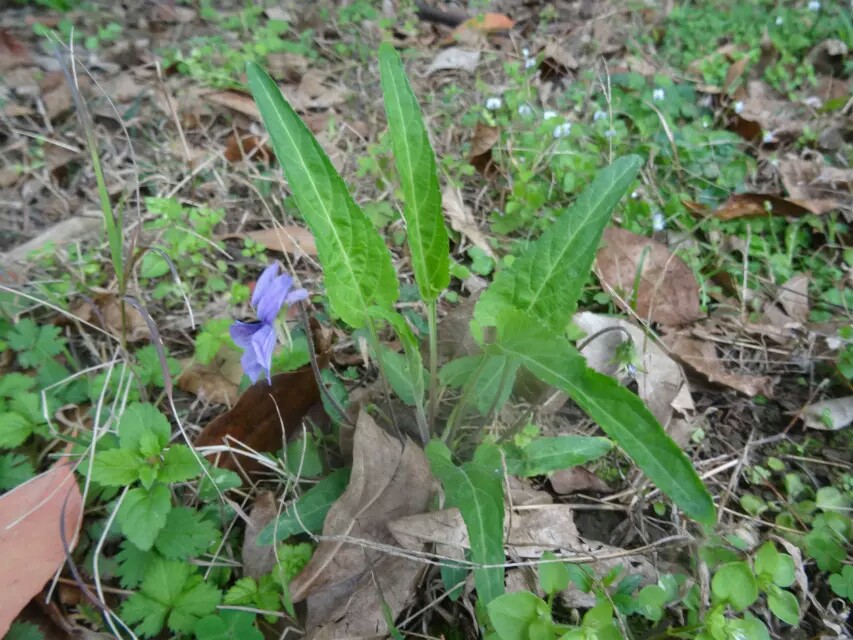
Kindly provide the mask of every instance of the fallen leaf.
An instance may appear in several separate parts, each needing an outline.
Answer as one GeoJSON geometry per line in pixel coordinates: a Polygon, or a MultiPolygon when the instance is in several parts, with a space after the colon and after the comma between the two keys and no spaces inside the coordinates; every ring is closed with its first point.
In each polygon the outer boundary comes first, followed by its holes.
{"type": "Polygon", "coordinates": [[[845,428],[853,422],[853,395],[840,398],[826,400],[809,405],[802,410],[802,418],[806,427],[822,430],[839,430],[845,428]]]}
{"type": "Polygon", "coordinates": [[[800,201],[787,199],[777,195],[753,193],[733,194],[720,206],[712,213],[717,218],[724,221],[748,217],[767,217],[771,215],[790,217],[799,217],[811,214],[819,215],[837,208],[837,203],[833,200],[810,200],[800,201]]]}
{"type": "Polygon", "coordinates": [[[295,225],[285,225],[272,228],[233,234],[223,234],[220,239],[248,238],[262,245],[269,250],[298,255],[304,254],[314,257],[318,256],[314,237],[308,229],[295,225]]]}
{"type": "Polygon", "coordinates": [[[65,562],[66,554],[60,531],[60,520],[64,522],[65,542],[70,550],[75,547],[82,518],[82,497],[78,488],[72,465],[65,462],[59,462],[48,470],[23,484],[0,496],[0,556],[4,559],[0,566],[0,625],[0,636],[4,636],[17,615],[31,599],[41,591],[45,584],[65,562]]]}
{"type": "Polygon", "coordinates": [[[269,146],[265,144],[263,138],[251,134],[238,136],[236,132],[230,135],[226,142],[226,147],[223,155],[229,162],[234,163],[241,162],[244,158],[250,161],[260,161],[268,165],[273,157],[273,153],[269,146]]]}
{"type": "Polygon", "coordinates": [[[476,69],[479,63],[481,55],[480,51],[469,50],[458,47],[449,47],[439,52],[427,69],[426,75],[431,75],[436,72],[447,70],[461,70],[472,74],[476,69]]]}
{"type": "Polygon", "coordinates": [[[49,244],[53,244],[58,248],[63,245],[77,241],[94,233],[104,224],[102,218],[92,216],[92,217],[75,216],[66,219],[47,229],[34,238],[5,253],[0,254],[0,266],[25,261],[28,255],[43,248],[49,244]]]}
{"type": "Polygon", "coordinates": [[[122,337],[122,306],[124,306],[125,336],[127,341],[133,343],[150,339],[150,331],[142,313],[130,304],[122,302],[115,293],[108,292],[101,292],[90,300],[86,300],[71,309],[71,314],[80,319],[100,327],[116,337],[122,337]]]}
{"type": "Polygon", "coordinates": [[[695,339],[679,334],[669,334],[662,338],[672,354],[693,370],[705,377],[710,382],[726,386],[752,397],[760,394],[768,398],[773,396],[773,383],[770,377],[739,374],[728,371],[718,357],[715,345],[711,342],[695,339]]]}
{"type": "Polygon", "coordinates": [[[829,208],[836,208],[846,204],[850,206],[853,202],[851,194],[851,185],[853,185],[853,169],[838,168],[826,166],[819,156],[812,159],[801,158],[791,153],[779,161],[779,171],[783,184],[791,200],[807,204],[816,202],[823,203],[829,208]]]}
{"type": "Polygon", "coordinates": [[[808,320],[809,312],[809,302],[808,291],[809,277],[803,274],[795,274],[786,282],[780,286],[776,301],[780,304],[790,318],[797,322],[804,323],[808,320]]]}
{"type": "Polygon", "coordinates": [[[806,57],[806,61],[811,63],[816,73],[825,76],[835,76],[840,77],[844,75],[844,69],[845,61],[849,59],[849,49],[846,43],[839,39],[829,39],[820,43],[813,47],[806,57]]]}
{"type": "Polygon", "coordinates": [[[176,381],[178,388],[194,395],[207,402],[217,404],[224,404],[230,407],[237,402],[239,395],[239,386],[243,374],[240,362],[240,355],[234,350],[222,350],[210,364],[205,365],[189,359],[181,363],[185,368],[176,381]]]}
{"type": "Polygon", "coordinates": [[[449,220],[451,228],[464,236],[474,245],[478,247],[487,255],[493,259],[497,258],[486,238],[479,228],[476,221],[470,211],[463,203],[461,194],[457,188],[448,183],[442,193],[442,205],[445,213],[449,220]]]}
{"type": "Polygon", "coordinates": [[[19,66],[23,66],[29,64],[32,60],[31,52],[25,44],[16,38],[7,29],[0,29],[0,71],[4,72],[19,66]]]}
{"type": "MultiPolygon", "coordinates": [[[[231,445],[236,441],[257,452],[270,452],[279,450],[287,439],[300,432],[302,420],[312,407],[320,401],[320,392],[310,364],[297,370],[272,376],[271,384],[263,378],[244,391],[233,408],[209,422],[195,440],[195,447],[231,445]]],[[[261,462],[237,449],[224,453],[207,453],[208,459],[219,467],[242,472],[247,475],[262,468],[261,462]]],[[[329,363],[330,338],[312,318],[313,337],[319,365],[322,369],[329,363]]]]}
{"type": "Polygon", "coordinates": [[[553,81],[559,78],[568,76],[580,67],[580,63],[570,51],[566,45],[561,43],[549,42],[545,47],[541,53],[542,57],[542,61],[538,71],[543,81],[553,81]]]}
{"type": "Polygon", "coordinates": [[[204,97],[207,101],[241,113],[255,120],[260,120],[260,113],[252,97],[248,94],[232,90],[227,90],[206,94],[204,97]]]}
{"type": "Polygon", "coordinates": [[[325,78],[309,72],[303,76],[298,85],[285,85],[281,87],[285,96],[297,111],[304,111],[330,108],[345,101],[350,93],[345,87],[335,84],[325,78]]]}
{"type": "Polygon", "coordinates": [[[725,78],[722,89],[723,93],[729,94],[743,75],[749,60],[749,56],[745,55],[729,66],[725,78]]]}
{"type": "Polygon", "coordinates": [[[499,139],[499,129],[488,125],[482,122],[478,122],[475,129],[471,144],[471,148],[469,156],[469,162],[473,166],[484,176],[489,177],[496,173],[497,168],[492,158],[492,149],[499,139]]]}
{"type": "Polygon", "coordinates": [[[276,563],[275,549],[273,545],[257,546],[257,537],[263,529],[278,516],[278,508],[275,494],[271,491],[261,491],[257,496],[250,512],[246,525],[241,555],[244,576],[257,579],[271,571],[276,563]]]}
{"type": "Polygon", "coordinates": [[[274,79],[293,84],[300,82],[302,78],[309,69],[311,62],[307,57],[295,53],[287,52],[280,52],[267,55],[266,59],[267,71],[274,79]]]}
{"type": "Polygon", "coordinates": [[[403,443],[381,429],[367,413],[363,411],[359,414],[354,436],[353,465],[348,487],[328,512],[323,528],[323,536],[337,536],[336,540],[322,540],[308,564],[290,583],[294,603],[306,599],[308,611],[306,625],[310,638],[347,638],[370,637],[388,634],[383,608],[387,608],[390,618],[395,618],[410,599],[423,566],[420,562],[344,540],[348,538],[388,545],[395,542],[387,527],[390,520],[425,511],[434,493],[435,483],[422,449],[407,438],[403,443]]]}
{"type": "Polygon", "coordinates": [[[593,473],[583,467],[574,467],[566,469],[561,469],[553,473],[549,478],[550,483],[554,491],[561,495],[591,491],[598,493],[611,493],[612,489],[606,483],[593,473]]]}
{"type": "MultiPolygon", "coordinates": [[[[679,411],[692,410],[687,382],[680,367],[659,345],[655,339],[640,328],[622,319],[586,312],[575,314],[573,322],[589,336],[605,331],[586,345],[582,352],[591,368],[606,375],[615,376],[618,366],[616,361],[617,351],[626,340],[625,331],[631,336],[635,354],[639,360],[635,377],[638,395],[661,424],[667,428],[673,416],[673,402],[683,391],[687,392],[688,406],[681,406],[679,411]],[[621,330],[610,330],[617,327],[621,330]]],[[[623,384],[629,382],[632,377],[623,371],[623,384]]]]}
{"type": "Polygon", "coordinates": [[[614,227],[608,227],[603,234],[603,244],[596,255],[600,281],[621,299],[619,305],[635,296],[634,307],[640,318],[671,326],[687,324],[703,317],[699,303],[699,286],[692,271],[682,259],[671,253],[663,243],[614,227]]]}
{"type": "Polygon", "coordinates": [[[487,12],[464,21],[455,28],[448,38],[449,41],[466,42],[471,41],[472,34],[477,34],[484,36],[507,31],[513,27],[515,23],[507,15],[496,13],[487,12]]]}

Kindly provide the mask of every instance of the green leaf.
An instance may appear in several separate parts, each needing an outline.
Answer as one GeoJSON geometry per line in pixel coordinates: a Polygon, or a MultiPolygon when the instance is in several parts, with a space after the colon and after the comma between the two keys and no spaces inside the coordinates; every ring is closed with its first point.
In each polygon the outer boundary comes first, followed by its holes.
{"type": "Polygon", "coordinates": [[[614,444],[606,438],[581,436],[559,436],[555,437],[537,437],[522,449],[525,461],[523,475],[527,477],[546,474],[552,471],[574,467],[597,459],[609,452],[614,444]]]}
{"type": "Polygon", "coordinates": [[[10,449],[18,446],[24,442],[31,434],[34,426],[30,420],[18,413],[12,412],[8,412],[0,414],[0,424],[2,424],[2,429],[0,429],[0,448],[5,448],[10,449]]]}
{"type": "Polygon", "coordinates": [[[528,640],[528,630],[531,624],[539,618],[540,612],[543,608],[547,611],[547,603],[529,591],[521,591],[501,595],[488,603],[487,608],[490,622],[502,640],[528,640]]]}
{"type": "Polygon", "coordinates": [[[119,420],[118,430],[120,445],[122,449],[137,451],[141,451],[145,434],[151,434],[147,437],[154,436],[154,441],[161,449],[167,446],[171,435],[171,427],[168,421],[158,409],[149,403],[132,403],[126,407],[119,420]]]}
{"type": "Polygon", "coordinates": [[[842,564],[846,556],[846,552],[843,546],[835,539],[835,535],[833,531],[827,528],[821,529],[816,528],[805,536],[805,549],[808,555],[814,559],[821,571],[836,572],[841,570],[842,564]]]}
{"type": "Polygon", "coordinates": [[[407,78],[399,56],[391,44],[383,43],[379,50],[380,76],[393,151],[403,193],[404,207],[403,216],[405,220],[415,279],[424,302],[433,302],[449,283],[449,243],[443,215],[435,158],[417,101],[407,78]]]}
{"type": "Polygon", "coordinates": [[[31,622],[21,621],[16,621],[11,624],[8,631],[4,637],[4,640],[44,640],[44,636],[39,627],[31,622]]]}
{"type": "Polygon", "coordinates": [[[649,585],[641,589],[637,597],[641,615],[654,622],[660,621],[663,616],[663,608],[666,602],[666,594],[660,586],[656,585],[649,585]]]}
{"type": "Polygon", "coordinates": [[[442,384],[455,388],[462,386],[470,388],[479,412],[485,416],[493,409],[498,410],[504,405],[511,394],[519,366],[518,362],[510,358],[496,354],[479,354],[472,356],[465,356],[452,360],[441,368],[439,375],[442,384]]]}
{"type": "Polygon", "coordinates": [[[752,640],[770,640],[771,637],[766,627],[762,621],[747,611],[741,619],[732,619],[725,622],[725,638],[742,638],[752,640]]]}
{"type": "Polygon", "coordinates": [[[259,591],[258,585],[255,579],[250,577],[245,577],[237,580],[225,594],[224,599],[224,603],[228,605],[245,605],[254,604],[259,591]]]}
{"type": "MultiPolygon", "coordinates": [[[[478,300],[474,314],[474,324],[480,327],[494,326],[504,309],[517,309],[538,320],[552,331],[562,332],[576,310],[577,301],[588,278],[603,231],[616,205],[634,180],[641,165],[641,160],[634,155],[618,159],[599,173],[568,210],[507,268],[496,275],[493,282],[478,300]]],[[[474,333],[477,337],[479,332],[475,327],[474,333]]]]}
{"type": "Polygon", "coordinates": [[[689,516],[704,524],[713,524],[716,520],[714,502],[683,451],[674,443],[640,399],[611,378],[588,368],[582,355],[564,339],[554,334],[531,318],[516,311],[503,313],[498,330],[499,336],[498,343],[492,347],[515,358],[534,375],[543,381],[568,393],[577,403],[632,459],[645,474],[689,516]]]}
{"type": "Polygon", "coordinates": [[[847,598],[847,600],[853,602],[853,566],[845,565],[840,574],[834,574],[829,577],[829,583],[834,593],[841,597],[847,598]]]}
{"type": "Polygon", "coordinates": [[[117,514],[117,521],[125,537],[142,550],[147,551],[152,547],[159,531],[165,526],[167,516],[171,508],[171,494],[168,487],[162,484],[155,484],[148,490],[138,487],[130,490],[125,497],[117,514]]]}
{"type": "Polygon", "coordinates": [[[426,376],[422,365],[416,369],[412,371],[410,359],[405,355],[392,350],[384,345],[379,344],[378,357],[382,364],[382,370],[391,388],[404,403],[410,406],[422,406],[425,390],[425,380],[426,376]]]}
{"type": "Polygon", "coordinates": [[[321,480],[287,508],[276,523],[270,523],[259,533],[256,544],[260,546],[271,545],[275,541],[280,541],[292,535],[306,531],[315,533],[321,530],[327,513],[330,507],[344,491],[349,480],[350,469],[337,469],[321,480]]]}
{"type": "Polygon", "coordinates": [[[144,459],[134,451],[120,448],[97,452],[92,467],[91,478],[103,486],[124,486],[134,483],[139,477],[140,466],[146,465],[144,459]]]}
{"type": "Polygon", "coordinates": [[[790,625],[797,625],[800,620],[800,610],[798,601],[794,594],[787,590],[772,585],[767,594],[767,599],[768,605],[771,611],[777,618],[790,625]]]}
{"type": "Polygon", "coordinates": [[[61,353],[65,345],[65,340],[60,335],[60,328],[50,324],[42,325],[36,325],[34,321],[28,318],[24,318],[14,325],[7,338],[8,344],[12,349],[18,352],[18,362],[25,369],[38,368],[46,361],[61,353]]]}
{"type": "MultiPolygon", "coordinates": [[[[442,442],[434,440],[427,444],[425,451],[432,470],[444,489],[446,506],[459,508],[469,536],[471,547],[471,561],[479,565],[501,565],[504,561],[503,538],[504,505],[501,464],[495,466],[482,465],[482,459],[489,456],[488,448],[498,449],[493,445],[481,445],[475,455],[475,460],[458,467],[451,462],[449,449],[442,442]]],[[[486,605],[504,592],[504,572],[501,566],[474,569],[474,576],[479,600],[486,605]]],[[[500,455],[498,451],[495,459],[500,460],[500,455]]]]}
{"type": "Polygon", "coordinates": [[[712,592],[720,601],[729,602],[735,610],[741,611],[752,605],[758,599],[758,587],[752,570],[746,562],[739,561],[722,565],[715,574],[712,580],[712,592]]]}
{"type": "Polygon", "coordinates": [[[300,477],[307,478],[312,478],[320,476],[323,472],[323,464],[320,452],[315,439],[308,433],[306,438],[300,438],[290,441],[286,447],[286,467],[289,472],[300,477]]]}
{"type": "Polygon", "coordinates": [[[117,574],[119,578],[120,585],[125,588],[131,589],[137,587],[142,581],[146,571],[154,559],[158,558],[157,553],[151,550],[147,551],[143,551],[128,540],[124,540],[121,544],[121,548],[115,557],[118,562],[118,569],[117,574]]]}
{"type": "Polygon", "coordinates": [[[219,532],[213,523],[203,518],[202,514],[195,510],[187,507],[173,508],[168,514],[165,525],[158,534],[153,547],[165,558],[182,560],[198,556],[207,550],[219,537],[219,532]]]}
{"type": "Polygon", "coordinates": [[[201,576],[192,576],[189,582],[192,586],[181,593],[174,605],[168,619],[168,625],[171,630],[181,633],[190,633],[198,619],[215,611],[221,600],[221,592],[213,585],[203,582],[201,576]]]}
{"type": "Polygon", "coordinates": [[[197,640],[263,640],[264,636],[254,625],[255,614],[246,611],[224,610],[217,614],[204,617],[198,620],[193,628],[197,640]]]}
{"type": "Polygon", "coordinates": [[[9,398],[13,398],[32,389],[35,384],[35,379],[31,376],[20,373],[12,372],[0,376],[0,397],[9,398]]]}
{"type": "Polygon", "coordinates": [[[173,483],[182,482],[196,477],[201,473],[202,469],[199,460],[194,453],[188,446],[179,444],[174,444],[167,449],[163,455],[163,465],[158,475],[158,479],[162,482],[167,483],[173,483]]]}
{"type": "Polygon", "coordinates": [[[127,624],[136,624],[134,629],[137,634],[144,637],[152,637],[158,635],[164,626],[169,607],[161,602],[143,593],[138,592],[128,597],[121,606],[121,617],[127,624]]]}
{"type": "Polygon", "coordinates": [[[35,470],[27,457],[20,454],[11,453],[0,455],[0,491],[13,488],[32,478],[35,474],[35,470]]]}
{"type": "Polygon", "coordinates": [[[754,559],[754,568],[756,573],[760,576],[766,576],[769,581],[780,587],[787,587],[794,583],[795,579],[795,567],[793,558],[787,554],[779,553],[774,544],[768,541],[761,546],[756,553],[754,559]]]}
{"type": "Polygon", "coordinates": [[[555,594],[568,588],[569,582],[569,573],[565,563],[561,560],[558,560],[555,554],[551,551],[547,551],[542,554],[542,560],[548,561],[538,565],[539,577],[539,582],[542,589],[548,595],[555,594]]]}
{"type": "Polygon", "coordinates": [[[332,309],[345,323],[357,328],[365,325],[367,309],[373,304],[389,308],[399,295],[395,270],[388,249],[370,221],[352,199],[343,181],[314,137],[282,95],[277,85],[258,65],[251,62],[246,66],[249,86],[271,138],[276,155],[283,168],[294,198],[316,241],[319,259],[324,269],[328,296],[332,309]]]}

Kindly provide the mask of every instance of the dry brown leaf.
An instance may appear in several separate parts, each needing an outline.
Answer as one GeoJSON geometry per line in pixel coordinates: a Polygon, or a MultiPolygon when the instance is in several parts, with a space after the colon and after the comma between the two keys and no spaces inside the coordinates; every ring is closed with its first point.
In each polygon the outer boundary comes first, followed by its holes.
{"type": "Polygon", "coordinates": [[[853,395],[841,398],[826,400],[809,405],[802,410],[802,419],[807,427],[822,430],[839,430],[853,423],[853,395]]]}
{"type": "Polygon", "coordinates": [[[114,336],[121,337],[122,333],[122,306],[124,306],[125,316],[125,334],[127,341],[132,343],[150,339],[150,331],[142,313],[129,304],[120,300],[116,294],[109,292],[103,292],[98,294],[91,299],[82,302],[71,310],[71,314],[80,319],[100,327],[114,336]]]}
{"type": "Polygon", "coordinates": [[[0,570],[0,636],[4,636],[15,618],[28,601],[40,592],[46,583],[65,562],[66,554],[60,532],[60,521],[64,522],[64,538],[69,550],[74,548],[82,518],[82,497],[78,488],[72,466],[64,462],[59,462],[47,471],[0,496],[0,570]]]}
{"type": "Polygon", "coordinates": [[[682,259],[674,255],[663,243],[614,227],[605,229],[603,245],[597,252],[597,262],[600,281],[626,302],[636,295],[635,305],[636,313],[641,317],[664,325],[675,326],[691,323],[703,317],[699,303],[699,286],[692,271],[682,259]],[[633,292],[637,280],[637,291],[633,292]]]}
{"type": "Polygon", "coordinates": [[[243,114],[255,120],[260,120],[260,113],[252,97],[248,94],[232,90],[228,90],[205,94],[204,99],[214,104],[220,105],[243,114]]]}
{"type": "Polygon", "coordinates": [[[30,50],[25,44],[16,38],[7,29],[0,29],[0,71],[4,72],[12,69],[16,67],[27,65],[31,62],[32,58],[30,50]]]}
{"type": "Polygon", "coordinates": [[[448,183],[442,193],[442,205],[445,213],[450,223],[451,228],[464,236],[472,243],[493,259],[497,259],[495,253],[479,228],[473,216],[462,200],[461,194],[457,188],[448,183]]]}
{"type": "Polygon", "coordinates": [[[476,69],[480,61],[481,53],[475,50],[469,50],[458,47],[450,47],[440,51],[433,60],[426,72],[426,75],[431,75],[435,72],[449,70],[461,70],[472,74],[476,69]]]}
{"type": "Polygon", "coordinates": [[[767,217],[771,215],[776,215],[788,217],[799,217],[811,214],[819,215],[837,208],[837,203],[830,199],[816,199],[800,201],[787,199],[777,195],[753,193],[733,194],[719,207],[713,212],[714,216],[721,220],[729,220],[747,217],[767,217]]]}
{"type": "Polygon", "coordinates": [[[293,84],[300,82],[310,66],[310,60],[304,56],[289,52],[270,53],[266,59],[266,63],[268,72],[274,79],[293,84]]]}
{"type": "Polygon", "coordinates": [[[0,265],[8,265],[25,260],[29,254],[40,249],[51,243],[55,244],[57,248],[67,243],[74,242],[95,232],[103,225],[102,218],[75,216],[66,219],[47,229],[36,237],[22,244],[7,252],[0,255],[0,265]]]}
{"type": "Polygon", "coordinates": [[[497,13],[493,13],[487,12],[469,19],[458,25],[452,32],[446,41],[470,44],[476,44],[479,39],[494,33],[499,33],[507,31],[514,26],[514,21],[505,15],[497,13]]]}
{"type": "MultiPolygon", "coordinates": [[[[635,352],[640,359],[636,374],[637,393],[660,423],[666,428],[673,416],[673,401],[682,393],[687,393],[688,405],[679,407],[682,412],[693,410],[686,380],[680,366],[662,349],[654,339],[636,326],[622,319],[586,312],[575,314],[573,322],[590,336],[608,328],[619,327],[623,330],[609,331],[593,339],[583,350],[588,366],[606,375],[616,375],[618,365],[615,361],[616,351],[626,339],[623,331],[631,335],[635,352]]],[[[627,384],[632,378],[624,373],[622,382],[627,384]]]]}
{"type": "Polygon", "coordinates": [[[583,467],[574,467],[566,469],[561,469],[554,472],[549,478],[550,483],[554,491],[561,495],[591,491],[598,493],[611,493],[612,491],[608,484],[591,472],[583,467]]]}
{"type": "Polygon", "coordinates": [[[177,380],[177,386],[182,390],[192,394],[207,402],[232,406],[237,402],[239,395],[239,386],[243,374],[240,362],[240,355],[235,351],[222,349],[212,363],[206,365],[195,362],[190,359],[182,362],[185,368],[177,380]]]}
{"type": "Polygon", "coordinates": [[[745,55],[729,66],[722,88],[723,93],[729,94],[743,75],[749,60],[748,56],[745,55]]]}
{"type": "Polygon", "coordinates": [[[229,162],[234,163],[240,162],[245,158],[251,161],[260,161],[268,164],[273,157],[273,153],[270,147],[266,145],[263,138],[250,134],[238,136],[235,132],[230,135],[226,142],[226,147],[223,155],[229,162]]]}
{"type": "Polygon", "coordinates": [[[664,342],[673,354],[687,366],[709,380],[709,382],[726,386],[752,397],[760,394],[768,398],[773,396],[773,381],[767,376],[756,376],[734,373],[727,370],[717,354],[715,345],[710,342],[696,339],[681,335],[671,334],[663,337],[664,342]]]}
{"type": "Polygon", "coordinates": [[[482,175],[489,177],[495,174],[497,169],[492,157],[492,149],[500,138],[499,129],[488,125],[482,122],[478,122],[476,126],[472,140],[469,161],[482,175]]]}
{"type": "Polygon", "coordinates": [[[790,318],[796,322],[805,323],[808,319],[810,309],[809,304],[808,290],[809,278],[804,274],[795,274],[785,283],[780,286],[777,301],[782,307],[790,318]]]}
{"type": "Polygon", "coordinates": [[[243,570],[243,576],[257,579],[271,571],[276,563],[275,549],[273,545],[258,546],[256,543],[258,536],[263,529],[278,516],[278,508],[275,494],[271,491],[261,491],[257,496],[250,512],[246,525],[241,555],[243,570]]]}
{"type": "Polygon", "coordinates": [[[849,206],[853,205],[853,197],[850,189],[853,184],[853,170],[826,166],[819,156],[812,159],[806,159],[789,154],[779,162],[779,169],[783,184],[789,196],[792,200],[806,204],[814,202],[826,203],[827,208],[834,202],[834,208],[846,203],[849,206]]]}
{"type": "Polygon", "coordinates": [[[303,76],[298,85],[282,85],[280,89],[296,111],[304,111],[330,108],[345,101],[350,93],[348,89],[339,85],[335,85],[325,78],[309,72],[303,76]]]}
{"type": "Polygon", "coordinates": [[[236,234],[226,234],[220,237],[224,239],[239,238],[249,238],[270,250],[297,255],[305,254],[314,257],[318,256],[314,237],[308,229],[295,225],[285,225],[269,229],[264,229],[236,234]]]}
{"type": "Polygon", "coordinates": [[[545,47],[541,54],[543,57],[539,70],[542,80],[547,81],[552,81],[569,75],[580,67],[580,63],[564,43],[549,42],[545,47]]]}
{"type": "MultiPolygon", "coordinates": [[[[391,617],[395,618],[409,600],[423,566],[418,562],[338,539],[321,541],[309,563],[291,582],[291,593],[295,602],[308,598],[308,617],[306,623],[311,638],[346,638],[371,637],[388,633],[382,603],[389,608],[391,617]]],[[[387,527],[390,520],[425,511],[434,493],[435,482],[422,449],[408,439],[401,442],[381,429],[369,415],[363,411],[359,415],[354,436],[353,465],[348,487],[327,513],[322,535],[346,537],[383,544],[395,544],[387,527]]]]}

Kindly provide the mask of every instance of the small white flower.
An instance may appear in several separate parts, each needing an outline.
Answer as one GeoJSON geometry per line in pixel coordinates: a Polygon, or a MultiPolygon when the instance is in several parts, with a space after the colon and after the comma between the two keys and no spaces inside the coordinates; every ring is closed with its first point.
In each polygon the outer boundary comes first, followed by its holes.
{"type": "Polygon", "coordinates": [[[632,190],[631,197],[633,199],[638,199],[640,196],[639,192],[635,190],[633,192],[632,190]]]}
{"type": "Polygon", "coordinates": [[[736,114],[741,114],[744,108],[744,102],[740,100],[739,100],[734,103],[734,110],[736,114]]]}
{"type": "Polygon", "coordinates": [[[665,218],[662,213],[656,211],[653,215],[652,224],[654,231],[663,231],[666,226],[666,222],[665,218]]]}
{"type": "Polygon", "coordinates": [[[525,58],[529,58],[530,56],[530,50],[527,48],[523,48],[521,52],[523,57],[525,58]]]}
{"type": "Polygon", "coordinates": [[[637,374],[637,369],[635,365],[631,363],[627,363],[625,368],[627,373],[631,378],[635,378],[637,374]]]}
{"type": "Polygon", "coordinates": [[[660,101],[664,100],[665,96],[665,91],[661,88],[656,88],[653,92],[652,97],[654,101],[660,101]]]}
{"type": "Polygon", "coordinates": [[[709,126],[709,122],[705,120],[703,120],[702,124],[703,128],[706,128],[706,130],[709,126]]]}
{"type": "Polygon", "coordinates": [[[524,65],[525,69],[529,69],[535,67],[537,63],[535,58],[526,58],[525,61],[524,65]]]}
{"type": "Polygon", "coordinates": [[[553,138],[560,138],[565,137],[569,135],[571,130],[571,125],[570,121],[557,125],[553,131],[553,138]]]}
{"type": "Polygon", "coordinates": [[[530,106],[526,104],[523,104],[518,107],[518,114],[523,117],[529,117],[533,112],[530,106]]]}
{"type": "Polygon", "coordinates": [[[776,26],[781,26],[784,22],[784,20],[782,16],[777,16],[775,22],[776,26]]]}
{"type": "Polygon", "coordinates": [[[763,144],[771,144],[777,141],[773,132],[774,131],[768,131],[764,133],[762,141],[763,144]]]}
{"type": "Polygon", "coordinates": [[[817,12],[819,11],[821,7],[821,3],[819,1],[815,0],[811,0],[808,4],[808,10],[813,12],[817,12]]]}
{"type": "Polygon", "coordinates": [[[595,112],[593,116],[593,121],[598,122],[596,121],[607,119],[607,113],[603,111],[599,110],[595,111],[595,112]]]}
{"type": "Polygon", "coordinates": [[[492,110],[496,110],[501,108],[502,102],[501,98],[497,97],[491,97],[486,100],[485,105],[487,109],[492,110]]]}
{"type": "Polygon", "coordinates": [[[616,131],[613,129],[609,129],[605,132],[604,136],[608,138],[612,138],[616,135],[616,131]]]}
{"type": "Polygon", "coordinates": [[[822,102],[820,98],[816,96],[807,96],[803,101],[805,105],[815,109],[819,109],[822,105],[822,102]]]}
{"type": "Polygon", "coordinates": [[[557,116],[556,112],[549,110],[547,110],[543,112],[543,120],[548,120],[553,118],[557,116]]]}

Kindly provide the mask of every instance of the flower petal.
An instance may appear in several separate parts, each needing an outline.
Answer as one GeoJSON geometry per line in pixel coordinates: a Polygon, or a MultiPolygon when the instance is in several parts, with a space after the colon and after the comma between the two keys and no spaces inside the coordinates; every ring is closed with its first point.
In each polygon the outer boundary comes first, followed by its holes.
{"type": "Polygon", "coordinates": [[[263,370],[263,366],[256,359],[254,350],[250,348],[246,350],[241,358],[241,365],[244,372],[254,384],[256,382],[263,370]]]}
{"type": "Polygon", "coordinates": [[[276,343],[276,336],[275,331],[272,326],[268,324],[264,324],[260,330],[252,337],[252,346],[255,358],[261,366],[268,372],[268,378],[271,368],[271,362],[276,343]]]}
{"type": "Polygon", "coordinates": [[[287,295],[291,289],[293,280],[289,275],[285,273],[278,277],[266,286],[265,290],[260,298],[256,307],[256,312],[259,319],[263,322],[268,324],[272,324],[279,313],[287,295]]]}
{"type": "Polygon", "coordinates": [[[289,305],[306,299],[310,296],[307,290],[302,288],[291,290],[284,299],[284,303],[289,305]]]}
{"type": "Polygon", "coordinates": [[[258,304],[266,294],[268,288],[277,278],[280,266],[278,262],[274,262],[264,269],[264,270],[256,282],[251,301],[252,306],[257,310],[258,304]]]}
{"type": "Polygon", "coordinates": [[[230,328],[229,332],[235,344],[245,350],[251,348],[252,338],[255,333],[262,327],[262,323],[258,322],[249,322],[236,321],[230,328]]]}

